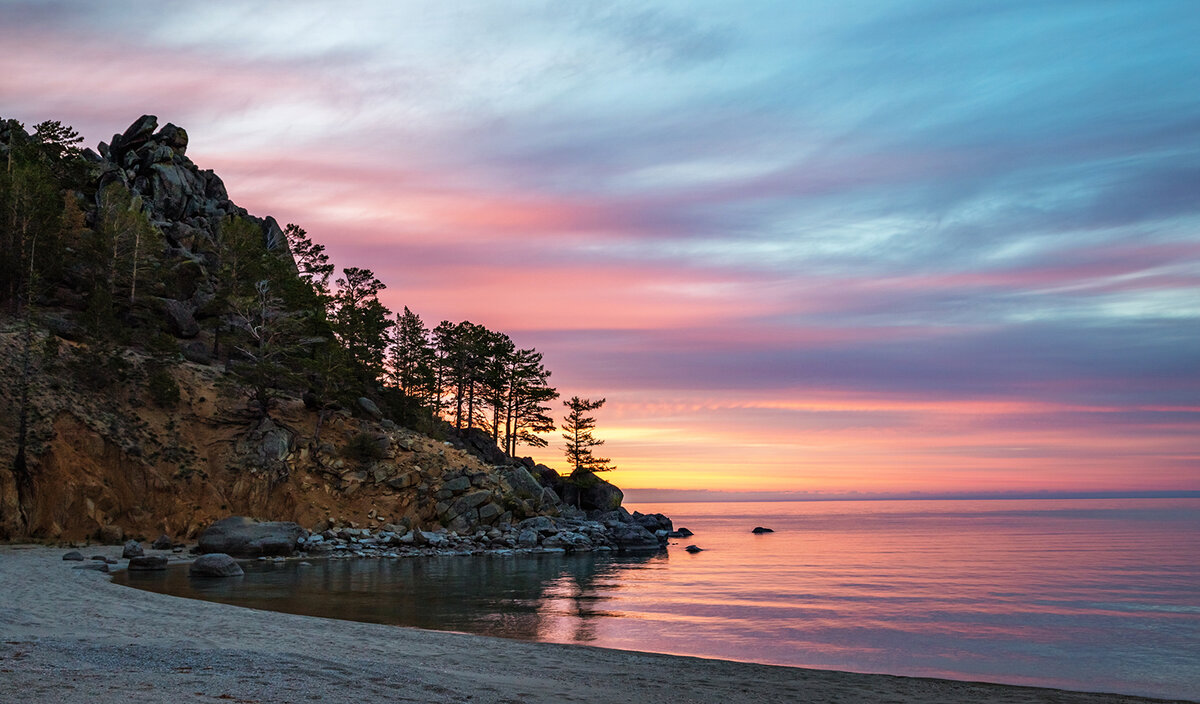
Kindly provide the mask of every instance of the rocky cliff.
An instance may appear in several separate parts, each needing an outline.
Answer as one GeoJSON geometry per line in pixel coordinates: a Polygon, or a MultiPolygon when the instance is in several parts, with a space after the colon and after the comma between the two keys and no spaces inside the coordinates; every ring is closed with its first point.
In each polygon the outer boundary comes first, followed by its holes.
{"type": "MultiPolygon", "coordinates": [[[[163,240],[159,263],[168,272],[154,294],[151,344],[114,346],[89,337],[80,321],[88,305],[67,273],[38,300],[37,314],[0,318],[0,538],[115,541],[127,536],[190,539],[215,520],[234,514],[297,522],[307,528],[441,528],[465,535],[541,516],[582,519],[586,510],[628,523],[619,490],[604,481],[585,488],[568,485],[550,468],[506,457],[484,436],[440,430],[441,440],[399,426],[368,397],[353,403],[313,403],[297,394],[282,394],[268,417],[245,413],[246,399],[231,389],[227,363],[211,353],[216,346],[203,317],[217,294],[221,227],[231,215],[257,225],[264,247],[293,263],[284,233],[272,218],[255,218],[233,203],[216,174],[198,168],[186,155],[186,131],[146,115],[94,152],[82,152],[89,165],[88,187],[79,193],[88,223],[94,222],[107,184],[121,183],[163,240]],[[25,418],[25,470],[14,468],[21,415],[25,418]]],[[[0,134],[0,153],[14,136],[0,134]]]]}

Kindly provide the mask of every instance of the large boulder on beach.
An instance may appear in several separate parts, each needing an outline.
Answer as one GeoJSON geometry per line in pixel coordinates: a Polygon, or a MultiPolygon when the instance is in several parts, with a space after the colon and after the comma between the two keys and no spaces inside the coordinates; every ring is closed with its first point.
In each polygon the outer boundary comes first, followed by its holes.
{"type": "Polygon", "coordinates": [[[216,522],[200,534],[198,541],[201,553],[225,553],[234,557],[289,556],[296,551],[298,542],[306,532],[295,522],[260,522],[247,517],[233,516],[216,522]]]}
{"type": "Polygon", "coordinates": [[[244,576],[244,570],[230,555],[223,553],[210,553],[199,557],[189,566],[189,577],[216,578],[244,576]]]}

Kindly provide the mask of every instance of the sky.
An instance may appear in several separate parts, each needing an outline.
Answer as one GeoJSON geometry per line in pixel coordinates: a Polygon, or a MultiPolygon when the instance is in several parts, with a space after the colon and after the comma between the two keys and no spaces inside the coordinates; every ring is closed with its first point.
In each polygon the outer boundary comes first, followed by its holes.
{"type": "MultiPolygon", "coordinates": [[[[605,2],[173,2],[0,0],[0,117],[73,124],[93,147],[148,112],[188,130],[190,158],[222,176],[234,201],[256,214],[299,224],[343,266],[369,267],[388,285],[382,300],[395,311],[408,306],[428,322],[472,320],[541,351],[562,396],[605,397],[596,432],[617,468],[608,478],[625,488],[803,495],[1200,490],[1200,41],[1200,8],[1192,1],[1081,1],[605,2]]],[[[533,456],[563,468],[556,445],[533,456]]]]}

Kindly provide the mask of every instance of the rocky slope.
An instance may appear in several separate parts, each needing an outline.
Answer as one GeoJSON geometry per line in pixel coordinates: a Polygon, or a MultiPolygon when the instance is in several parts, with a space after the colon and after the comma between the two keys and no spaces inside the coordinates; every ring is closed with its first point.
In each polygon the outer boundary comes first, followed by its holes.
{"type": "Polygon", "coordinates": [[[164,263],[172,272],[173,287],[158,297],[162,328],[179,348],[164,365],[162,351],[101,348],[83,336],[76,319],[81,306],[65,285],[41,309],[31,333],[33,355],[24,366],[25,320],[0,318],[0,463],[0,538],[118,541],[125,537],[191,539],[213,521],[233,514],[296,522],[312,531],[383,529],[395,536],[423,528],[463,535],[512,534],[516,523],[533,517],[577,522],[588,516],[621,526],[627,545],[647,544],[647,533],[620,506],[621,492],[602,480],[584,489],[563,481],[553,470],[527,460],[511,460],[480,434],[446,433],[450,440],[440,441],[394,424],[366,397],[348,407],[311,409],[299,398],[284,397],[268,419],[246,415],[244,398],[231,391],[223,365],[209,356],[210,343],[197,320],[215,293],[210,272],[220,267],[214,251],[222,220],[233,213],[259,225],[266,248],[286,254],[288,241],[272,218],[253,218],[230,200],[219,177],[199,168],[186,156],[187,132],[169,124],[158,130],[156,118],[145,115],[96,153],[84,152],[92,165],[97,194],[108,182],[119,181],[138,197],[153,224],[165,237],[164,263]],[[17,380],[29,369],[29,489],[23,497],[9,459],[16,454],[19,401],[17,380]]]}

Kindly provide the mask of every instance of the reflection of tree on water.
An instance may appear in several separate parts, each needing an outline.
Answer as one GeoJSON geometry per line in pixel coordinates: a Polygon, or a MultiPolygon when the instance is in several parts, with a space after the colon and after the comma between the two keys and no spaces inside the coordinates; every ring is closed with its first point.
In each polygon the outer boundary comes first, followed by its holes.
{"type": "Polygon", "coordinates": [[[141,578],[138,573],[123,573],[120,582],[154,591],[283,612],[443,630],[455,630],[517,639],[584,642],[596,639],[595,629],[602,617],[612,615],[601,607],[608,594],[621,588],[622,573],[666,556],[619,556],[600,554],[489,556],[391,560],[383,559],[314,560],[309,566],[294,562],[245,564],[246,577],[224,580],[196,580],[186,577],[186,568],[169,570],[165,577],[141,578]]]}

